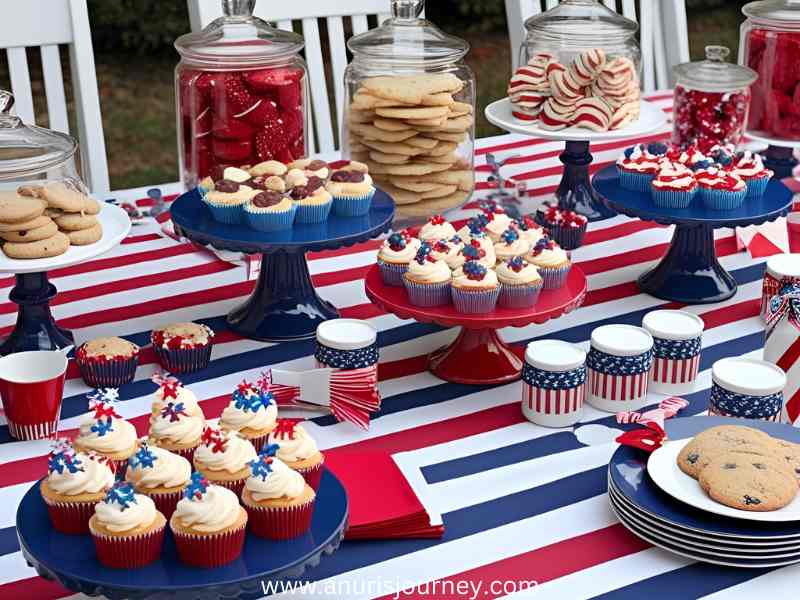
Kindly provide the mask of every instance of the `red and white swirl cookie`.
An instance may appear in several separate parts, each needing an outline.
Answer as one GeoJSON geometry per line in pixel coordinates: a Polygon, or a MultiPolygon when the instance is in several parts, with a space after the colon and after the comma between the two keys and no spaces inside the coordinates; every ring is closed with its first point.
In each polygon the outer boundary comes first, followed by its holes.
{"type": "Polygon", "coordinates": [[[612,117],[612,112],[609,106],[600,98],[593,97],[579,100],[576,105],[576,111],[572,121],[573,125],[589,129],[598,132],[607,131],[612,117]]]}
{"type": "Polygon", "coordinates": [[[621,105],[614,110],[610,122],[609,129],[612,130],[620,129],[626,126],[632,122],[638,120],[640,112],[639,103],[638,101],[634,102],[629,102],[621,105]]]}
{"type": "Polygon", "coordinates": [[[552,95],[563,103],[572,103],[576,102],[583,97],[583,86],[576,81],[573,73],[562,65],[557,65],[561,68],[555,68],[552,64],[549,69],[548,78],[552,95]]]}
{"type": "Polygon", "coordinates": [[[606,55],[603,49],[597,48],[583,52],[573,60],[572,71],[575,79],[581,86],[586,86],[593,82],[606,64],[606,55]]]}
{"type": "Polygon", "coordinates": [[[554,130],[559,130],[571,125],[575,112],[575,105],[566,105],[562,104],[555,98],[551,96],[542,106],[539,116],[539,121],[540,125],[543,129],[554,130]]]}

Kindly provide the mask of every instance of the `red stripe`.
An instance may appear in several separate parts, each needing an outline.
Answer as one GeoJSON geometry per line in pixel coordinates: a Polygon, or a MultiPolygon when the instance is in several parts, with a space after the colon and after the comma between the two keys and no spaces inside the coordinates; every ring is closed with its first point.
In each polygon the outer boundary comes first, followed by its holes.
{"type": "Polygon", "coordinates": [[[57,582],[49,581],[37,576],[0,585],[0,597],[5,598],[23,598],[41,600],[52,600],[65,597],[73,594],[74,592],[68,591],[57,582]]]}

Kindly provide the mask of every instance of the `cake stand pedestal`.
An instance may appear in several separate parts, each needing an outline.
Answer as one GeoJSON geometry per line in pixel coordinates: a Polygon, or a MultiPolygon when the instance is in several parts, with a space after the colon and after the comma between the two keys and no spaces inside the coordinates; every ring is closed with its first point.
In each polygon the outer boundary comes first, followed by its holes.
{"type": "Polygon", "coordinates": [[[29,260],[13,259],[0,254],[0,273],[14,273],[16,282],[8,298],[18,306],[17,322],[13,331],[0,346],[0,355],[7,355],[16,352],[38,350],[59,350],[74,344],[72,332],[57,326],[50,308],[50,303],[57,293],[57,288],[48,280],[48,273],[93,259],[118,245],[130,231],[131,221],[124,210],[110,203],[102,203],[100,212],[97,217],[103,227],[103,236],[98,242],[85,246],[71,246],[65,254],[55,257],[29,260]]]}
{"type": "Polygon", "coordinates": [[[714,303],[728,299],[736,293],[737,285],[734,278],[724,269],[717,259],[713,233],[716,228],[729,228],[760,224],[788,214],[792,201],[792,194],[784,184],[775,179],[771,180],[763,197],[759,199],[747,199],[741,207],[727,211],[711,210],[704,207],[698,197],[694,199],[691,206],[685,209],[660,208],[654,205],[650,193],[635,192],[621,188],[616,168],[613,164],[594,175],[593,185],[611,209],[626,215],[667,225],[676,225],[670,247],[658,265],[638,278],[639,288],[644,292],[661,299],[690,304],[714,303]]]}
{"type": "Polygon", "coordinates": [[[171,216],[177,233],[197,243],[223,250],[253,254],[262,253],[261,271],[255,287],[247,302],[229,312],[227,319],[231,329],[248,338],[273,342],[302,340],[313,338],[320,322],[340,316],[337,309],[330,303],[320,298],[313,286],[305,255],[309,251],[331,250],[369,240],[389,230],[394,216],[394,203],[389,196],[380,190],[376,190],[370,212],[362,217],[340,217],[332,214],[326,222],[318,224],[296,225],[290,230],[267,233],[254,230],[242,225],[227,225],[215,221],[196,189],[181,195],[171,206],[171,216]]]}
{"type": "Polygon", "coordinates": [[[500,384],[520,379],[525,347],[509,345],[501,339],[496,330],[504,327],[521,327],[534,323],[540,324],[572,311],[582,303],[587,290],[587,279],[577,266],[572,267],[565,285],[558,289],[542,291],[535,306],[523,309],[510,309],[498,308],[486,314],[465,314],[457,312],[452,304],[436,307],[418,307],[410,304],[404,287],[385,286],[378,266],[374,265],[368,272],[365,278],[366,295],[377,305],[401,318],[414,320],[424,323],[434,323],[444,327],[461,326],[459,334],[452,343],[431,353],[428,358],[428,369],[438,377],[450,382],[466,384],[500,384]]]}
{"type": "Polygon", "coordinates": [[[524,124],[513,116],[511,103],[508,97],[486,106],[485,113],[487,120],[506,131],[548,140],[565,142],[565,149],[559,157],[564,167],[563,175],[555,194],[559,207],[576,211],[585,216],[591,221],[606,219],[616,214],[598,195],[591,185],[589,169],[593,159],[590,149],[590,143],[629,138],[640,138],[664,127],[667,122],[665,113],[657,107],[646,101],[641,101],[641,112],[639,120],[622,129],[604,132],[593,132],[585,128],[571,127],[555,131],[542,128],[537,124],[524,124]]]}

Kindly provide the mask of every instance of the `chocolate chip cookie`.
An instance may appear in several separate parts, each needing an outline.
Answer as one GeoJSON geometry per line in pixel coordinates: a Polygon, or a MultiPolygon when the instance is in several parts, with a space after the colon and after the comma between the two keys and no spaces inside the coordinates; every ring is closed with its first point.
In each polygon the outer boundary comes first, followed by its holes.
{"type": "Polygon", "coordinates": [[[734,451],[759,455],[773,455],[775,451],[774,441],[767,434],[755,429],[742,426],[725,425],[711,428],[702,432],[696,436],[683,448],[678,457],[677,464],[682,471],[696,480],[703,468],[709,463],[711,459],[725,451],[734,451]]]}

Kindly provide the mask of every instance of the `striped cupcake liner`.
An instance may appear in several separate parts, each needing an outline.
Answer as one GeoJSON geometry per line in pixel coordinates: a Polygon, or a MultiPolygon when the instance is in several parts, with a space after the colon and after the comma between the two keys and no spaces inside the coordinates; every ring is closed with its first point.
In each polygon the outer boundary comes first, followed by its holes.
{"type": "Polygon", "coordinates": [[[244,219],[244,209],[243,204],[233,205],[216,204],[212,202],[206,197],[204,199],[212,215],[213,219],[221,223],[228,224],[237,225],[242,223],[244,219]]]}
{"type": "Polygon", "coordinates": [[[76,359],[81,377],[88,386],[95,388],[117,388],[133,381],[138,364],[138,353],[128,357],[115,357],[111,359],[93,358],[80,358],[80,350],[76,354],[76,359]]]}
{"type": "Polygon", "coordinates": [[[546,290],[556,289],[562,287],[566,281],[568,275],[571,268],[571,263],[567,263],[566,265],[556,268],[552,267],[537,267],[540,274],[543,280],[543,289],[546,290]]]}
{"type": "Polygon", "coordinates": [[[759,177],[745,180],[747,187],[747,191],[746,198],[760,198],[765,192],[770,180],[770,177],[759,177]]]}
{"type": "Polygon", "coordinates": [[[325,222],[328,218],[334,201],[332,199],[327,202],[322,204],[298,204],[294,222],[304,224],[312,224],[325,222]]]}
{"type": "Polygon", "coordinates": [[[187,565],[205,568],[218,567],[236,560],[240,555],[244,544],[246,533],[246,524],[238,529],[221,533],[203,535],[191,534],[172,530],[173,535],[180,560],[187,565]]]}
{"type": "Polygon", "coordinates": [[[303,504],[286,506],[255,506],[245,503],[244,507],[248,514],[249,529],[252,534],[258,537],[275,540],[291,539],[305,533],[310,527],[314,510],[315,500],[313,499],[303,504]]]}
{"type": "Polygon", "coordinates": [[[297,205],[293,205],[291,209],[286,211],[272,211],[258,212],[246,209],[244,212],[246,224],[253,229],[265,232],[271,232],[285,230],[291,228],[294,222],[297,211],[297,205]]]}
{"type": "Polygon", "coordinates": [[[449,304],[451,300],[451,284],[450,280],[442,282],[426,283],[426,284],[410,281],[408,277],[404,277],[403,281],[411,304],[422,307],[431,307],[449,304]]]}
{"type": "Polygon", "coordinates": [[[543,281],[527,284],[501,284],[500,293],[498,299],[498,305],[503,308],[527,308],[535,305],[543,288],[543,281]]]}
{"type": "Polygon", "coordinates": [[[653,174],[631,172],[618,168],[620,183],[621,187],[628,190],[642,192],[649,192],[651,183],[656,176],[653,174]]]}
{"type": "Polygon", "coordinates": [[[652,197],[654,205],[659,207],[679,209],[686,208],[690,205],[695,194],[695,190],[687,191],[663,190],[657,190],[653,187],[652,192],[652,197]]]}
{"type": "Polygon", "coordinates": [[[737,192],[726,190],[719,190],[700,187],[700,192],[703,203],[706,208],[713,210],[732,210],[741,206],[746,198],[747,193],[746,189],[737,192]]]}
{"type": "Polygon", "coordinates": [[[183,497],[183,489],[177,491],[164,493],[149,493],[145,490],[137,490],[137,492],[146,495],[153,500],[157,510],[160,512],[169,520],[176,509],[178,503],[183,497]]]}
{"type": "Polygon", "coordinates": [[[491,289],[485,289],[477,290],[469,288],[460,288],[453,285],[451,289],[453,303],[457,312],[468,314],[476,314],[488,312],[494,310],[500,293],[500,284],[491,289]]]}
{"type": "Polygon", "coordinates": [[[368,213],[370,209],[372,199],[376,190],[373,188],[368,194],[360,196],[348,196],[344,195],[338,196],[334,196],[333,203],[333,213],[338,216],[349,217],[362,216],[368,213]]]}
{"type": "Polygon", "coordinates": [[[579,248],[582,244],[587,230],[588,222],[580,227],[564,227],[547,223],[546,227],[549,229],[551,238],[555,240],[558,245],[565,250],[573,250],[579,248]]]}
{"type": "Polygon", "coordinates": [[[214,480],[209,478],[209,483],[228,489],[236,494],[238,498],[241,494],[245,484],[246,478],[235,480],[214,480]]]}
{"type": "Polygon", "coordinates": [[[52,502],[44,498],[46,503],[49,516],[54,529],[65,534],[85,534],[89,533],[89,519],[93,516],[95,507],[97,500],[93,501],[65,502],[52,502]]]}
{"type": "Polygon", "coordinates": [[[110,568],[120,569],[139,568],[156,561],[160,556],[166,527],[166,523],[158,529],[146,533],[130,536],[110,536],[91,531],[95,546],[97,559],[103,565],[110,568]]]}
{"type": "Polygon", "coordinates": [[[324,457],[323,458],[318,464],[307,467],[296,468],[292,467],[295,470],[302,475],[308,485],[317,492],[321,479],[323,469],[324,457]]]}
{"type": "Polygon", "coordinates": [[[403,287],[403,276],[408,268],[408,264],[398,264],[386,262],[380,259],[377,260],[384,284],[390,286],[399,287],[403,287]]]}
{"type": "Polygon", "coordinates": [[[171,373],[176,374],[193,372],[206,368],[210,362],[212,350],[212,343],[210,342],[204,345],[192,348],[170,349],[166,349],[158,345],[153,346],[157,361],[162,367],[171,373]]]}

